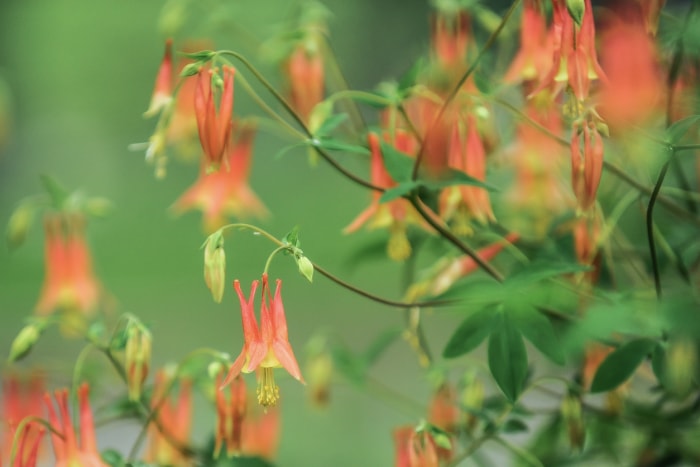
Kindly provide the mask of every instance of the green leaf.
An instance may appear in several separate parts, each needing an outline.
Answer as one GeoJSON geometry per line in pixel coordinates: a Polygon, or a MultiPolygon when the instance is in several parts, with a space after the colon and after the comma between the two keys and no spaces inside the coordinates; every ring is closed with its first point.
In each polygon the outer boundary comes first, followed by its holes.
{"type": "Polygon", "coordinates": [[[296,248],[300,248],[299,231],[299,226],[295,226],[283,237],[282,242],[290,245],[296,248]]]}
{"type": "Polygon", "coordinates": [[[661,385],[665,386],[665,377],[666,355],[666,351],[664,347],[660,342],[655,347],[652,354],[652,369],[657,379],[661,385]]]}
{"type": "Polygon", "coordinates": [[[596,373],[591,386],[591,393],[607,391],[614,389],[627,380],[657,344],[655,340],[648,338],[640,338],[628,342],[618,348],[607,357],[601,364],[596,373]]]}
{"type": "Polygon", "coordinates": [[[376,92],[367,91],[360,94],[353,94],[349,97],[354,101],[360,102],[362,103],[378,109],[383,109],[390,105],[391,101],[384,95],[376,92]]]}
{"type": "Polygon", "coordinates": [[[675,144],[679,142],[690,128],[693,125],[700,120],[700,114],[698,115],[692,115],[683,119],[679,120],[675,122],[666,129],[666,141],[671,144],[675,144]]]}
{"type": "Polygon", "coordinates": [[[451,337],[448,342],[443,352],[443,357],[448,358],[455,358],[474,350],[489,335],[498,322],[498,313],[494,307],[488,307],[473,314],[463,321],[451,337]]]}
{"type": "Polygon", "coordinates": [[[547,279],[553,279],[565,274],[573,274],[588,271],[592,268],[576,263],[564,263],[544,261],[529,263],[524,269],[514,273],[505,280],[505,285],[517,285],[519,286],[532,284],[547,279]]]}
{"type": "Polygon", "coordinates": [[[516,418],[510,418],[505,422],[501,428],[502,433],[519,433],[528,431],[528,427],[526,423],[520,419],[516,418]]]}
{"type": "Polygon", "coordinates": [[[324,149],[342,151],[366,155],[369,155],[370,153],[369,149],[363,146],[358,145],[354,145],[342,142],[334,139],[328,138],[324,138],[319,140],[316,146],[324,149]]]}
{"type": "Polygon", "coordinates": [[[379,200],[380,203],[384,203],[401,197],[409,193],[416,188],[420,186],[419,182],[412,181],[408,181],[386,190],[380,197],[379,200]]]}
{"type": "Polygon", "coordinates": [[[514,321],[514,324],[520,331],[537,349],[554,362],[560,365],[565,364],[565,359],[560,340],[556,334],[550,320],[534,307],[526,305],[507,310],[514,321]]]}
{"type": "Polygon", "coordinates": [[[101,457],[103,461],[107,464],[112,467],[122,467],[126,465],[124,460],[121,454],[117,451],[113,449],[107,449],[101,453],[101,457]]]}
{"type": "Polygon", "coordinates": [[[453,169],[449,169],[445,171],[445,179],[434,181],[426,181],[421,184],[427,188],[438,190],[449,186],[460,185],[466,185],[475,186],[486,189],[490,191],[498,191],[497,188],[479,180],[474,178],[459,170],[453,169]]]}
{"type": "Polygon", "coordinates": [[[508,400],[514,404],[524,387],[528,372],[528,363],[526,350],[521,333],[514,326],[507,314],[503,314],[500,328],[494,330],[490,335],[488,347],[488,358],[489,368],[496,382],[508,400]]]}
{"type": "Polygon", "coordinates": [[[308,143],[303,141],[303,142],[296,143],[288,146],[286,146],[278,151],[273,157],[275,160],[279,159],[288,153],[297,148],[302,147],[307,147],[308,143]]]}
{"type": "Polygon", "coordinates": [[[380,142],[385,168],[391,176],[394,181],[400,184],[402,182],[410,181],[412,174],[414,161],[410,157],[394,148],[392,145],[382,141],[380,142]]]}
{"type": "Polygon", "coordinates": [[[377,361],[378,359],[391,344],[402,334],[403,330],[402,328],[391,328],[379,334],[370,344],[364,354],[364,358],[365,362],[368,367],[377,361]]]}

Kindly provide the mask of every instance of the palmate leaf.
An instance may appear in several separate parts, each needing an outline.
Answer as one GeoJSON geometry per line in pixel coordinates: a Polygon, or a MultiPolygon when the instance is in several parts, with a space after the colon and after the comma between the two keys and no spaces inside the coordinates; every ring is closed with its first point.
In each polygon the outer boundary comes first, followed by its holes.
{"type": "Polygon", "coordinates": [[[647,357],[657,344],[656,340],[648,338],[638,338],[624,344],[607,356],[598,369],[592,382],[590,391],[593,393],[607,391],[614,389],[623,383],[633,374],[636,369],[647,357]]]}
{"type": "Polygon", "coordinates": [[[490,334],[488,348],[488,360],[489,368],[497,384],[503,393],[510,402],[515,402],[524,388],[528,372],[528,363],[526,350],[521,332],[515,326],[508,314],[502,313],[500,325],[490,334]]]}
{"type": "Polygon", "coordinates": [[[508,312],[517,328],[537,349],[555,363],[561,365],[565,364],[565,358],[559,337],[556,334],[550,320],[539,311],[533,307],[526,304],[524,306],[506,307],[508,312]]]}
{"type": "Polygon", "coordinates": [[[450,338],[443,352],[443,357],[448,358],[456,358],[469,352],[478,347],[500,321],[497,310],[492,306],[484,309],[473,314],[464,320],[450,338]]]}

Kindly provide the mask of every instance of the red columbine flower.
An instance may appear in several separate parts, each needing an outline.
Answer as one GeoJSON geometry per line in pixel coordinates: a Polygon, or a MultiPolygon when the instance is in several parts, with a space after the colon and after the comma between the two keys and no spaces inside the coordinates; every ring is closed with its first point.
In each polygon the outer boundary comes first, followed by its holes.
{"type": "Polygon", "coordinates": [[[393,434],[394,435],[395,451],[396,455],[395,460],[395,467],[439,467],[439,460],[435,443],[427,430],[417,433],[412,425],[396,429],[393,434]]]}
{"type": "MultiPolygon", "coordinates": [[[[216,419],[215,442],[214,454],[217,458],[225,443],[226,448],[226,452],[229,457],[241,453],[242,437],[242,431],[246,420],[247,404],[247,394],[244,379],[239,375],[233,379],[230,385],[230,391],[228,395],[225,394],[225,389],[221,388],[216,391],[216,411],[217,415],[216,419]]],[[[217,375],[217,387],[221,386],[221,377],[217,375]]]]}
{"type": "Polygon", "coordinates": [[[431,30],[432,47],[433,53],[441,67],[448,70],[463,67],[466,61],[467,50],[470,40],[471,34],[469,17],[466,11],[461,10],[459,11],[439,11],[433,14],[431,22],[431,30]]]}
{"type": "MultiPolygon", "coordinates": [[[[5,435],[0,453],[0,465],[2,465],[2,456],[9,461],[15,434],[22,420],[28,417],[43,418],[43,402],[44,382],[42,376],[38,373],[33,373],[28,380],[22,380],[17,374],[11,373],[3,378],[2,410],[0,420],[5,427],[0,432],[5,435]]],[[[37,424],[31,422],[26,424],[20,436],[16,457],[13,466],[25,467],[35,467],[39,445],[45,430],[37,424]]]]}
{"type": "Polygon", "coordinates": [[[318,50],[311,50],[302,43],[294,48],[291,54],[284,64],[284,70],[289,86],[289,97],[293,108],[307,124],[313,108],[323,100],[324,90],[324,69],[321,55],[318,50]]]}
{"type": "Polygon", "coordinates": [[[280,415],[278,407],[270,407],[263,411],[259,410],[247,415],[244,424],[242,432],[241,451],[244,455],[257,456],[270,461],[274,460],[278,449],[280,430],[280,415]]]}
{"type": "MultiPolygon", "coordinates": [[[[483,188],[472,186],[461,185],[445,188],[440,196],[440,215],[447,220],[455,219],[457,229],[466,232],[470,232],[469,219],[473,218],[483,224],[495,220],[487,190],[483,188]]],[[[466,135],[459,124],[453,124],[449,149],[449,166],[455,169],[460,170],[477,180],[484,181],[486,176],[486,152],[477,126],[476,117],[470,113],[466,120],[466,135]]]]}
{"type": "Polygon", "coordinates": [[[658,59],[655,43],[645,30],[640,13],[629,7],[620,11],[618,17],[614,17],[602,35],[601,58],[608,77],[608,83],[602,87],[600,98],[600,114],[614,128],[629,127],[641,124],[661,112],[665,90],[665,85],[658,59]]]}
{"type": "Polygon", "coordinates": [[[214,170],[218,170],[230,139],[232,125],[231,121],[233,108],[233,99],[234,91],[233,84],[235,69],[224,65],[223,70],[223,87],[219,101],[218,112],[212,79],[220,79],[214,70],[202,69],[198,74],[198,80],[195,92],[195,110],[200,141],[207,161],[207,166],[211,166],[214,170]]]}
{"type": "Polygon", "coordinates": [[[157,75],[155,84],[149,107],[144,116],[149,117],[157,114],[171,102],[172,98],[172,76],[173,72],[172,57],[172,40],[168,39],[166,43],[164,56],[157,75]]]}
{"type": "MultiPolygon", "coordinates": [[[[370,206],[362,212],[344,229],[344,233],[352,233],[367,223],[368,229],[389,228],[391,233],[387,249],[389,257],[395,260],[400,261],[410,257],[411,247],[406,234],[406,227],[408,223],[414,223],[422,225],[422,220],[415,210],[406,199],[400,198],[384,203],[378,202],[382,194],[376,191],[372,195],[372,200],[370,206]]],[[[375,185],[387,189],[397,185],[385,168],[379,137],[374,133],[369,133],[368,138],[371,154],[370,180],[375,185]]],[[[394,146],[401,152],[412,154],[415,141],[409,134],[402,130],[396,128],[395,133],[394,146]]]]}
{"type": "Polygon", "coordinates": [[[89,387],[85,382],[78,390],[79,412],[80,421],[79,426],[79,442],[77,437],[73,423],[71,419],[68,404],[68,389],[55,391],[55,399],[58,406],[58,416],[48,392],[44,397],[49,413],[49,420],[52,426],[56,428],[62,436],[52,432],[51,436],[56,460],[55,467],[72,467],[78,465],[82,467],[108,467],[101,459],[96,443],[92,411],[89,404],[89,387]]]}
{"type": "Polygon", "coordinates": [[[552,67],[532,94],[535,94],[555,82],[567,81],[576,100],[582,103],[588,95],[590,80],[597,78],[603,80],[607,79],[598,61],[595,48],[595,27],[592,9],[591,0],[585,0],[584,10],[580,26],[575,24],[574,20],[567,9],[565,0],[552,0],[553,10],[553,54],[552,67]]]}
{"type": "Polygon", "coordinates": [[[99,284],[93,273],[91,256],[84,237],[84,219],[78,215],[48,215],[45,221],[45,279],[40,298],[36,308],[38,314],[46,315],[58,309],[71,313],[75,312],[79,315],[90,315],[94,310],[98,302],[100,290],[99,284]]]}
{"type": "Polygon", "coordinates": [[[157,416],[158,426],[153,422],[149,427],[149,442],[145,458],[147,462],[159,465],[168,465],[176,467],[186,467],[191,465],[187,457],[177,446],[182,446],[188,442],[191,422],[191,409],[192,403],[190,382],[186,380],[180,380],[179,387],[179,395],[170,397],[164,401],[165,391],[170,384],[165,372],[161,370],[156,375],[151,405],[153,409],[157,409],[157,416]],[[165,431],[167,435],[162,434],[161,429],[165,431]]]}
{"type": "Polygon", "coordinates": [[[173,207],[175,212],[179,213],[196,208],[203,212],[203,222],[206,231],[213,232],[224,224],[229,214],[239,218],[254,217],[264,217],[268,214],[265,207],[248,185],[248,179],[252,155],[252,149],[255,132],[254,126],[249,124],[243,124],[235,137],[235,141],[228,150],[228,154],[223,168],[216,172],[210,172],[208,168],[208,161],[203,161],[198,180],[175,203],[173,207]]]}
{"type": "Polygon", "coordinates": [[[258,369],[258,386],[257,390],[258,402],[265,407],[274,406],[279,399],[279,389],[274,380],[273,368],[284,367],[292,377],[304,383],[298,364],[289,341],[285,314],[281,297],[281,282],[278,278],[274,299],[271,295],[268,283],[268,277],[266,273],[262,275],[262,292],[259,328],[254,312],[253,303],[258,281],[253,281],[248,301],[245,299],[238,280],[233,283],[240,300],[242,321],[244,337],[244,345],[242,351],[231,367],[224,385],[230,382],[242,372],[248,373],[258,369]]]}
{"type": "Polygon", "coordinates": [[[552,61],[552,43],[551,36],[547,31],[545,16],[542,11],[541,0],[525,0],[523,5],[522,22],[520,37],[520,48],[504,77],[504,81],[508,83],[533,80],[539,78],[550,69],[552,61]]]}

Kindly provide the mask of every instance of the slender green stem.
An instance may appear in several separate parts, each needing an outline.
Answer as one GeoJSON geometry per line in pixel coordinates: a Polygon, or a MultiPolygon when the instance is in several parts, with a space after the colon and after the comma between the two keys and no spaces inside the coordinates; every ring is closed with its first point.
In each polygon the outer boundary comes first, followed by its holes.
{"type": "Polygon", "coordinates": [[[700,149],[700,144],[688,144],[684,145],[674,145],[672,149],[676,152],[690,150],[695,150],[700,149]]]}
{"type": "MultiPolygon", "coordinates": [[[[464,84],[474,71],[485,54],[492,46],[515,11],[521,0],[515,0],[511,5],[498,26],[489,37],[470,66],[465,72],[446,98],[426,132],[426,139],[428,139],[428,134],[432,131],[443,116],[447,108],[459,92],[464,84]]],[[[419,168],[424,157],[425,148],[425,144],[421,144],[413,166],[412,176],[411,180],[417,180],[419,168]]]]}
{"type": "Polygon", "coordinates": [[[653,210],[660,190],[672,160],[676,154],[672,152],[668,161],[663,165],[653,191],[649,200],[646,216],[646,227],[653,274],[657,298],[661,299],[662,291],[659,268],[654,238],[653,210]]]}
{"type": "Polygon", "coordinates": [[[266,261],[264,269],[263,274],[267,274],[272,261],[272,260],[276,254],[282,251],[289,251],[290,247],[287,245],[281,245],[272,251],[268,257],[267,261],[266,261]]]}
{"type": "Polygon", "coordinates": [[[494,267],[482,259],[476,251],[463,242],[457,237],[437,219],[435,215],[427,211],[428,208],[421,202],[417,195],[413,194],[409,199],[410,202],[426,221],[432,227],[442,236],[465,254],[474,260],[486,273],[499,282],[504,282],[504,276],[494,267]]]}
{"type": "Polygon", "coordinates": [[[296,138],[305,139],[305,135],[292,126],[276,112],[259,96],[241,73],[236,74],[236,78],[256,103],[259,106],[271,117],[277,122],[291,135],[296,138]]]}
{"type": "MultiPolygon", "coordinates": [[[[312,262],[314,269],[327,278],[339,285],[366,298],[385,305],[402,308],[439,306],[449,304],[449,301],[438,300],[421,302],[406,302],[390,300],[373,294],[350,284],[334,275],[314,262],[312,262]]],[[[247,229],[265,237],[278,247],[278,251],[286,249],[292,253],[294,253],[292,245],[283,242],[276,238],[265,230],[251,224],[239,223],[225,225],[220,230],[222,231],[230,229],[247,229]]]]}
{"type": "Polygon", "coordinates": [[[373,190],[382,192],[386,189],[375,185],[350,172],[341,165],[317,144],[314,136],[306,125],[303,120],[287,101],[257,69],[243,56],[235,51],[227,50],[220,50],[217,54],[232,56],[245,65],[246,67],[274,98],[283,106],[286,111],[300,127],[307,138],[312,143],[311,147],[327,162],[347,178],[360,185],[373,190]]]}

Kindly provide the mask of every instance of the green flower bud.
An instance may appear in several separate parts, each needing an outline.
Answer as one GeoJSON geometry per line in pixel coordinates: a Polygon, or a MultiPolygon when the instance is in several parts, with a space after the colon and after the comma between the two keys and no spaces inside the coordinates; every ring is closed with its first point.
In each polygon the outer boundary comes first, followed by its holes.
{"type": "Polygon", "coordinates": [[[38,340],[41,334],[41,329],[37,324],[33,323],[22,328],[12,343],[10,351],[9,360],[11,362],[15,362],[25,357],[31,350],[38,340]]]}
{"type": "Polygon", "coordinates": [[[296,258],[296,262],[300,273],[311,283],[313,278],[314,267],[311,261],[305,256],[302,255],[296,258]]]}
{"type": "Polygon", "coordinates": [[[586,7],[584,0],[566,0],[566,6],[569,14],[576,24],[580,27],[585,13],[586,7]]]}
{"type": "Polygon", "coordinates": [[[220,230],[209,236],[204,246],[204,276],[205,282],[210,291],[215,302],[221,303],[223,297],[225,286],[225,273],[226,265],[223,234],[220,230]]]}

